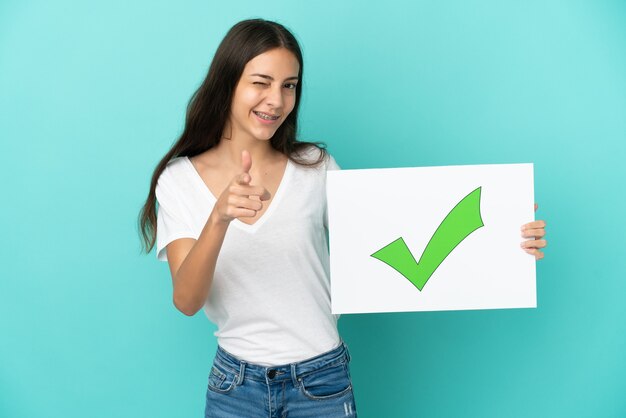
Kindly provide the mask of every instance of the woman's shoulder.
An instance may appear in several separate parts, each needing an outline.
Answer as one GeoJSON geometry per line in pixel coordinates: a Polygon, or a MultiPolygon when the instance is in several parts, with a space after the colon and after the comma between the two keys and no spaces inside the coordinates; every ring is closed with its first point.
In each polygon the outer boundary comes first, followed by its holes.
{"type": "Polygon", "coordinates": [[[157,182],[157,188],[161,188],[176,189],[186,182],[185,178],[186,178],[188,160],[186,156],[180,156],[171,159],[167,162],[166,166],[159,176],[157,182]]]}
{"type": "Polygon", "coordinates": [[[187,156],[180,156],[171,159],[167,162],[166,166],[160,176],[159,179],[163,178],[166,179],[179,177],[181,172],[183,172],[187,163],[187,156]]]}
{"type": "Polygon", "coordinates": [[[319,161],[319,165],[315,165],[318,167],[322,167],[325,169],[335,169],[336,163],[333,157],[326,148],[318,146],[312,143],[309,143],[302,147],[295,155],[296,158],[301,160],[307,164],[313,164],[319,161]]]}

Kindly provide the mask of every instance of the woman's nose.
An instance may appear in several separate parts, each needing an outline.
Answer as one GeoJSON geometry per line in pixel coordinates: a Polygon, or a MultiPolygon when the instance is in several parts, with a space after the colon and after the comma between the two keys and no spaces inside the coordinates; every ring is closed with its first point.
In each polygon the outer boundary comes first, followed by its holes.
{"type": "Polygon", "coordinates": [[[276,87],[272,86],[272,87],[273,88],[269,89],[268,95],[266,99],[268,104],[275,108],[282,108],[283,104],[283,97],[282,90],[280,86],[276,87]]]}

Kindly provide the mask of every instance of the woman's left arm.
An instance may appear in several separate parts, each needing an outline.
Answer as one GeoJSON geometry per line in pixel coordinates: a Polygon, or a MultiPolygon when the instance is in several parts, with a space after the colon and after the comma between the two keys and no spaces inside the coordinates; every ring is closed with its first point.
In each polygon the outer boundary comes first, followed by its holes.
{"type": "MultiPolygon", "coordinates": [[[[544,239],[545,233],[546,222],[542,220],[538,220],[525,224],[521,228],[521,233],[522,237],[531,239],[523,241],[521,244],[522,249],[528,253],[535,256],[536,261],[544,257],[544,253],[539,249],[547,246],[547,241],[544,239]]],[[[537,210],[538,206],[535,202],[535,211],[537,210]]]]}

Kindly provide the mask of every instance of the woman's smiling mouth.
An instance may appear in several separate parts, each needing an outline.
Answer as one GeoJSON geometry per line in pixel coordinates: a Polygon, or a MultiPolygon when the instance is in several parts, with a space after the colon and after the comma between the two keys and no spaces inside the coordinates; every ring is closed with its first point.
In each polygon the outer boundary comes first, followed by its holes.
{"type": "Polygon", "coordinates": [[[263,121],[270,122],[272,122],[277,120],[281,117],[277,115],[272,115],[257,111],[253,111],[253,113],[263,121]]]}

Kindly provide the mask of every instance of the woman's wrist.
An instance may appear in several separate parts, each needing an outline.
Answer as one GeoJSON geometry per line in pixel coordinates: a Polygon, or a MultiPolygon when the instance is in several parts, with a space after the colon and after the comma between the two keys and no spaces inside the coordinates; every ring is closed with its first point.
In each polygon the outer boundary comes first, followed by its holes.
{"type": "Polygon", "coordinates": [[[211,227],[223,228],[227,228],[230,223],[233,219],[224,219],[214,207],[208,219],[207,223],[209,223],[211,227]]]}

